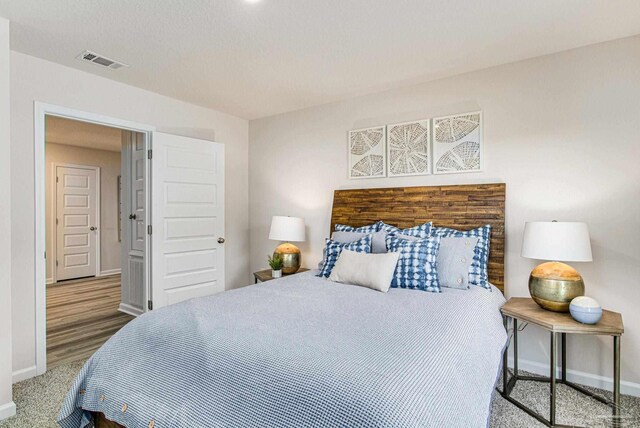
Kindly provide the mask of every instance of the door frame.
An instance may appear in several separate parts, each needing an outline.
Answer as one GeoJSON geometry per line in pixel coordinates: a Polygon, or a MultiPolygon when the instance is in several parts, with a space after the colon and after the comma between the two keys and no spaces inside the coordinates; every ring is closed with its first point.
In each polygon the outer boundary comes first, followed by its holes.
{"type": "MultiPolygon", "coordinates": [[[[100,183],[101,175],[100,167],[96,166],[66,163],[52,163],[51,181],[52,185],[51,218],[51,223],[56,226],[55,221],[57,217],[57,184],[56,180],[58,167],[62,167],[92,170],[96,172],[96,214],[95,219],[98,226],[98,232],[96,235],[96,253],[95,276],[99,278],[101,270],[100,237],[102,230],[101,219],[100,215],[101,203],[100,199],[101,195],[100,183]]],[[[57,261],[57,227],[52,237],[52,259],[57,261]]],[[[53,283],[57,283],[57,268],[54,264],[52,271],[52,279],[53,283]]]]}
{"type": "MultiPolygon", "coordinates": [[[[35,315],[36,337],[36,376],[46,373],[46,232],[45,190],[46,186],[45,169],[46,165],[45,156],[45,124],[47,115],[113,127],[145,134],[145,149],[150,150],[152,146],[152,133],[156,130],[155,126],[135,122],[50,104],[34,101],[34,160],[35,210],[34,214],[35,248],[34,254],[35,264],[35,315]]],[[[145,294],[149,295],[151,239],[147,239],[145,251],[145,265],[146,281],[145,294]]],[[[145,178],[147,206],[150,207],[150,163],[148,157],[146,161],[145,178]]],[[[151,224],[151,213],[148,209],[145,218],[146,224],[151,224]]]]}

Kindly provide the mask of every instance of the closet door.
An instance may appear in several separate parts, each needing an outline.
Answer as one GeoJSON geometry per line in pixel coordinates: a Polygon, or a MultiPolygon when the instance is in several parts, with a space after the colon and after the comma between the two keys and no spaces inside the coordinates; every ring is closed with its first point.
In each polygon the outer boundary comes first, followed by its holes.
{"type": "Polygon", "coordinates": [[[130,246],[132,253],[139,257],[144,257],[146,239],[145,220],[146,204],[145,181],[145,176],[147,153],[143,133],[132,133],[132,140],[130,145],[131,155],[131,192],[129,196],[131,201],[131,212],[129,216],[132,227],[132,232],[129,237],[130,241],[130,246]]]}
{"type": "Polygon", "coordinates": [[[224,290],[224,263],[225,259],[224,238],[224,144],[155,132],[152,139],[153,151],[151,166],[151,214],[152,218],[151,261],[151,290],[154,309],[192,298],[208,295],[224,290]]]}
{"type": "Polygon", "coordinates": [[[147,153],[145,141],[145,134],[128,131],[124,131],[123,136],[122,161],[122,196],[121,200],[122,250],[122,288],[120,310],[133,315],[139,315],[146,310],[145,256],[147,235],[145,218],[146,214],[146,181],[147,153]]]}

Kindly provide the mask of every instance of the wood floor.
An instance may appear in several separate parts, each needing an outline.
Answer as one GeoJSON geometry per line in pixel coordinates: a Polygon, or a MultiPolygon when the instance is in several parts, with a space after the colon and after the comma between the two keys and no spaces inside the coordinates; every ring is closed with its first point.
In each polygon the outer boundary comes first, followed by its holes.
{"type": "Polygon", "coordinates": [[[120,275],[66,281],[47,286],[47,368],[89,357],[117,331],[134,318],[117,310],[121,299],[121,280],[120,275]]]}

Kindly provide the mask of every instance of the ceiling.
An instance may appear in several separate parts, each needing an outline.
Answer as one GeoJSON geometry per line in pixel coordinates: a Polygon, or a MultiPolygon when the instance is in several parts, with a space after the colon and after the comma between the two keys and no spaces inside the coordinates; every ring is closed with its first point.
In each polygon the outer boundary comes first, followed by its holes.
{"type": "Polygon", "coordinates": [[[640,33],[640,0],[260,0],[190,0],[82,1],[0,0],[0,15],[11,20],[12,49],[200,105],[252,119],[417,83],[640,33]],[[74,58],[85,50],[90,50],[132,66],[115,71],[80,62],[74,58]]]}
{"type": "Polygon", "coordinates": [[[52,116],[46,116],[45,133],[45,141],[48,143],[55,143],[87,148],[121,152],[122,133],[121,129],[79,121],[52,116]]]}

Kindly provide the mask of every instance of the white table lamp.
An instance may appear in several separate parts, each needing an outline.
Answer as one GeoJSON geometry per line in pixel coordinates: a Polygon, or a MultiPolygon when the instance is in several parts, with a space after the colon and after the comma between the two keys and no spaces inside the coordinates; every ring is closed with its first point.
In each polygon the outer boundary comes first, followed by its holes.
{"type": "Polygon", "coordinates": [[[529,290],[532,297],[540,306],[546,309],[559,312],[568,312],[570,303],[573,298],[584,295],[585,288],[583,280],[579,273],[572,267],[562,262],[588,262],[593,260],[587,223],[573,222],[554,222],[529,222],[525,224],[521,256],[527,258],[550,261],[539,265],[532,270],[529,280],[529,290]]]}
{"type": "Polygon", "coordinates": [[[284,274],[293,274],[299,270],[301,263],[301,254],[298,248],[289,242],[301,242],[305,241],[305,223],[303,218],[283,216],[273,216],[269,236],[269,240],[286,241],[274,250],[274,255],[278,254],[282,257],[284,264],[282,270],[284,274]]]}

